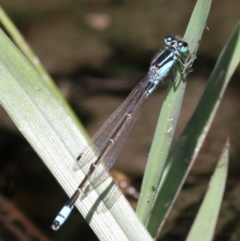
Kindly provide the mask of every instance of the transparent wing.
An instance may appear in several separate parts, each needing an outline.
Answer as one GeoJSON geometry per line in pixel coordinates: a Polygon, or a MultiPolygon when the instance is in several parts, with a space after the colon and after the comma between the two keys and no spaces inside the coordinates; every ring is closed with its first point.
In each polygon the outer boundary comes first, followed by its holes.
{"type": "Polygon", "coordinates": [[[142,100],[134,107],[130,116],[126,116],[128,114],[125,114],[125,117],[124,121],[125,121],[122,125],[121,131],[117,137],[116,138],[114,143],[108,150],[104,156],[101,162],[105,164],[100,166],[93,175],[91,179],[92,180],[94,181],[94,186],[97,185],[101,184],[106,178],[109,170],[115,162],[127,138],[137,118],[142,100]]]}
{"type": "Polygon", "coordinates": [[[77,159],[76,164],[73,170],[77,170],[83,166],[90,162],[94,162],[98,155],[104,151],[106,147],[109,143],[109,139],[111,139],[117,131],[121,128],[121,133],[120,131],[117,137],[117,140],[108,151],[104,157],[104,162],[106,166],[107,170],[112,166],[116,159],[136,119],[138,111],[140,107],[142,102],[147,96],[147,90],[152,87],[153,83],[149,82],[148,75],[139,82],[139,83],[133,90],[127,98],[121,105],[110,117],[101,128],[93,137],[90,143],[87,144],[87,145],[77,159]]]}
{"type": "MultiPolygon", "coordinates": [[[[168,68],[164,68],[160,66],[158,62],[154,61],[156,62],[152,63],[148,74],[143,78],[133,90],[127,98],[120,106],[110,117],[100,129],[93,137],[91,141],[86,146],[80,154],[75,165],[74,170],[77,170],[85,165],[90,162],[92,163],[105,149],[109,145],[109,141],[119,128],[122,128],[122,130],[113,146],[104,157],[104,162],[106,166],[106,169],[108,169],[112,166],[116,159],[136,119],[138,111],[144,99],[148,97],[148,95],[152,93],[156,86],[159,82],[163,82],[163,78],[168,74],[172,66],[173,65],[168,65],[168,68]],[[127,115],[132,116],[127,119],[127,115]]],[[[172,55],[171,51],[169,55],[172,55]]]]}
{"type": "MultiPolygon", "coordinates": [[[[148,80],[148,85],[145,81],[137,90],[132,99],[129,95],[130,105],[126,105],[122,108],[123,103],[119,108],[113,115],[113,121],[107,121],[108,124],[104,130],[108,132],[107,135],[104,135],[105,138],[102,141],[102,136],[104,133],[100,132],[101,134],[94,136],[98,138],[92,140],[96,142],[102,144],[97,151],[97,152],[102,153],[98,156],[96,151],[94,158],[91,163],[95,162],[94,165],[98,166],[94,172],[90,174],[88,181],[91,181],[91,185],[89,185],[84,189],[84,193],[82,195],[82,199],[86,196],[95,188],[96,188],[105,181],[108,175],[108,171],[112,166],[116,160],[122,148],[124,143],[130,132],[135,122],[141,105],[143,101],[147,95],[147,89],[152,85],[148,80]],[[101,161],[105,165],[98,165],[101,161]],[[120,112],[118,110],[121,108],[120,112]]],[[[82,190],[83,185],[82,185],[83,181],[79,186],[82,190]]],[[[85,156],[85,151],[81,156],[81,158],[85,156]]],[[[88,146],[86,150],[87,152],[91,146],[88,146]]]]}

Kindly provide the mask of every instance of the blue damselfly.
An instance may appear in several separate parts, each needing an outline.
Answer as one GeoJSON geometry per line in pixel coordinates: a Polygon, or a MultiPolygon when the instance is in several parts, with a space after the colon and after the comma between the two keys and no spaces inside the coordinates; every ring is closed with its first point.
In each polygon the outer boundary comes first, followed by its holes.
{"type": "Polygon", "coordinates": [[[170,73],[176,63],[182,74],[191,64],[191,60],[189,63],[185,63],[183,54],[188,52],[188,44],[178,37],[169,34],[165,39],[166,48],[155,55],[151,63],[148,74],[140,81],[127,98],[105,123],[94,136],[89,144],[83,149],[81,153],[77,158],[77,162],[75,170],[87,163],[91,162],[92,163],[87,174],[71,197],[59,213],[53,223],[52,228],[57,231],[67,218],[72,210],[77,200],[90,179],[93,181],[93,176],[100,176],[96,174],[97,168],[102,161],[105,163],[103,172],[107,172],[112,166],[116,160],[122,147],[134,124],[142,102],[152,93],[160,82],[164,82],[164,78],[170,73]]]}

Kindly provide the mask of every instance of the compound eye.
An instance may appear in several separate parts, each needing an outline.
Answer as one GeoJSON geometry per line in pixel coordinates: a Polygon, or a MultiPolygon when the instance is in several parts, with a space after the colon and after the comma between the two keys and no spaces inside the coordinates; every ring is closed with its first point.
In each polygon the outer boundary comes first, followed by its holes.
{"type": "Polygon", "coordinates": [[[176,40],[175,39],[174,36],[170,35],[164,38],[166,39],[164,41],[166,45],[171,45],[172,41],[176,40]]]}
{"type": "Polygon", "coordinates": [[[188,48],[188,44],[187,43],[182,41],[178,41],[178,46],[181,52],[184,53],[188,51],[189,49],[188,48]]]}

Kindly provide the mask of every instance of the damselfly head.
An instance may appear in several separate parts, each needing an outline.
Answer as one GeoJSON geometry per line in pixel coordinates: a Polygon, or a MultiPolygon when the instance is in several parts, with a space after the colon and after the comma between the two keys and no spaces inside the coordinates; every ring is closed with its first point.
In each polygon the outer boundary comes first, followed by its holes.
{"type": "Polygon", "coordinates": [[[165,41],[164,39],[166,45],[171,46],[169,45],[174,46],[179,49],[180,52],[184,53],[188,51],[188,43],[183,41],[183,40],[178,37],[177,37],[173,35],[168,35],[165,39],[165,41]]]}

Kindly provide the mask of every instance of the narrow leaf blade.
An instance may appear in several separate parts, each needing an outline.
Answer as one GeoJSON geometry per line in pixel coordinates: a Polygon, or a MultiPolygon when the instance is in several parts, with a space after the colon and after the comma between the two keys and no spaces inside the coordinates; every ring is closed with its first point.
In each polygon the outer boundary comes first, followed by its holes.
{"type": "Polygon", "coordinates": [[[214,173],[209,184],[209,187],[202,204],[199,210],[198,214],[190,231],[186,240],[187,241],[200,241],[204,240],[207,241],[211,241],[213,237],[215,228],[217,221],[220,209],[221,204],[226,183],[229,157],[229,142],[227,141],[225,145],[221,156],[220,157],[214,173]]]}

